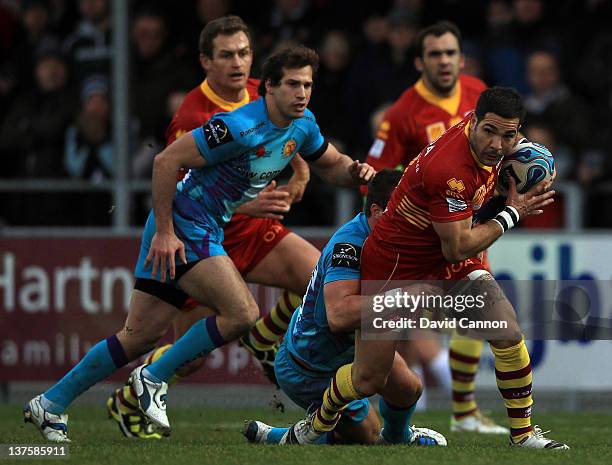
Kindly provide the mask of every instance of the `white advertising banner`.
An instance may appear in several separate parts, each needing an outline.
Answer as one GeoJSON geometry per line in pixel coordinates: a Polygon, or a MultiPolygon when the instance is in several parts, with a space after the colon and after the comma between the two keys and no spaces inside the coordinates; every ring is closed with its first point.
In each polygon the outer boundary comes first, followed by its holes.
{"type": "MultiPolygon", "coordinates": [[[[498,279],[518,280],[533,282],[540,280],[591,281],[597,298],[592,300],[592,311],[600,318],[612,319],[612,236],[601,234],[579,235],[524,233],[519,232],[502,237],[489,251],[489,258],[493,272],[498,279]]],[[[534,370],[534,384],[539,388],[599,390],[612,390],[612,340],[559,340],[527,341],[534,370]]],[[[483,356],[483,369],[478,379],[479,386],[495,386],[492,355],[487,351],[483,356]]],[[[521,310],[521,303],[527,304],[534,296],[522,295],[517,298],[517,312],[521,310]]]]}

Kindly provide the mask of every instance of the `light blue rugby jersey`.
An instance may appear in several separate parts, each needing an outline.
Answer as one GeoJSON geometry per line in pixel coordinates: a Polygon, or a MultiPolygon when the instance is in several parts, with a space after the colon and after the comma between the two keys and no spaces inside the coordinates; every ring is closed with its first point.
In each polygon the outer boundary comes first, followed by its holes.
{"type": "Polygon", "coordinates": [[[203,168],[190,170],[185,178],[178,185],[174,203],[176,212],[185,217],[206,222],[211,219],[221,226],[229,221],[236,208],[242,204],[255,198],[258,193],[285,168],[297,152],[307,161],[315,161],[326,151],[327,144],[321,134],[313,113],[306,109],[303,117],[292,121],[290,125],[284,128],[277,127],[270,121],[264,99],[262,97],[231,112],[215,114],[205,125],[192,131],[197,146],[206,163],[203,168]]]}
{"type": "Polygon", "coordinates": [[[354,355],[354,332],[346,333],[331,333],[328,324],[324,299],[324,285],[335,281],[360,279],[360,260],[362,246],[371,231],[365,214],[361,213],[337,230],[323,250],[320,258],[313,272],[301,306],[294,312],[285,337],[285,342],[290,353],[317,371],[330,372],[336,371],[340,366],[352,362],[354,355]]]}

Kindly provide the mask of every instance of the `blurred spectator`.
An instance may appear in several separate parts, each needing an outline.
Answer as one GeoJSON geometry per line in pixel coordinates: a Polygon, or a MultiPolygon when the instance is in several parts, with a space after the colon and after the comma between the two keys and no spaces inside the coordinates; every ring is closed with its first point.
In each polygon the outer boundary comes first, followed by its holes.
{"type": "Polygon", "coordinates": [[[348,119],[347,108],[341,98],[344,91],[344,84],[346,80],[351,57],[350,45],[347,37],[342,31],[330,31],[325,35],[319,51],[320,59],[320,65],[316,82],[316,90],[313,94],[309,106],[316,116],[318,124],[323,128],[327,137],[333,140],[334,145],[344,151],[351,134],[351,130],[346,123],[348,119]]]}
{"type": "MultiPolygon", "coordinates": [[[[150,180],[152,175],[152,166],[154,157],[163,150],[166,141],[153,138],[146,138],[141,140],[140,145],[133,156],[132,165],[132,177],[150,180]]],[[[187,90],[173,90],[168,95],[165,104],[165,108],[163,116],[164,123],[163,124],[164,128],[169,126],[173,116],[177,111],[181,104],[187,94],[187,90]]],[[[145,218],[150,208],[150,204],[145,211],[145,218]]]]}
{"type": "Polygon", "coordinates": [[[176,89],[185,89],[193,87],[197,82],[197,77],[191,68],[176,58],[167,45],[167,31],[164,19],[160,13],[150,9],[139,12],[132,23],[132,37],[134,49],[133,61],[131,69],[133,106],[133,111],[140,124],[140,138],[152,138],[160,142],[164,141],[165,128],[168,122],[165,111],[167,99],[170,92],[176,89]]]}
{"type": "Polygon", "coordinates": [[[508,22],[510,15],[505,1],[494,0],[490,3],[487,13],[488,33],[484,42],[488,49],[487,58],[487,65],[490,71],[490,84],[511,86],[524,93],[528,90],[528,84],[525,78],[526,58],[532,51],[539,49],[557,50],[561,47],[555,32],[549,22],[551,15],[546,15],[546,5],[543,0],[513,0],[512,5],[512,21],[508,22]]]}
{"type": "Polygon", "coordinates": [[[59,43],[59,38],[53,35],[50,29],[48,2],[42,0],[26,0],[21,3],[20,16],[19,15],[20,28],[11,48],[11,56],[9,59],[13,64],[20,89],[32,88],[33,80],[34,55],[37,49],[42,46],[51,47],[57,47],[59,43]]]}
{"type": "Polygon", "coordinates": [[[274,0],[272,8],[257,26],[256,43],[257,59],[255,64],[263,62],[272,51],[278,42],[292,41],[309,46],[314,46],[317,39],[323,35],[321,28],[322,18],[318,18],[309,0],[274,0]]]}
{"type": "Polygon", "coordinates": [[[95,74],[109,76],[112,51],[111,42],[112,38],[111,31],[111,22],[107,0],[78,0],[79,11],[81,18],[75,29],[64,41],[64,50],[70,59],[74,77],[77,84],[80,87],[87,77],[95,74]]]}
{"type": "Polygon", "coordinates": [[[67,63],[57,49],[44,47],[36,54],[35,77],[36,87],[17,97],[9,110],[0,130],[0,152],[2,159],[2,177],[42,177],[49,178],[66,176],[62,166],[63,134],[74,114],[74,102],[67,86],[68,76],[67,63]]]}
{"type": "Polygon", "coordinates": [[[588,110],[584,102],[579,98],[573,95],[563,81],[560,75],[558,60],[554,54],[543,49],[529,54],[527,61],[527,79],[531,91],[525,96],[525,104],[527,111],[526,121],[528,125],[531,119],[536,119],[546,124],[552,131],[555,137],[559,142],[568,146],[574,154],[578,155],[587,148],[590,137],[590,124],[588,110]]]}
{"type": "MultiPolygon", "coordinates": [[[[81,108],[73,124],[67,129],[64,156],[64,167],[72,178],[86,180],[94,184],[110,179],[114,175],[115,167],[114,158],[115,154],[112,138],[112,133],[108,81],[103,75],[92,75],[84,81],[81,91],[81,108]]],[[[108,213],[110,208],[110,196],[105,193],[95,193],[87,192],[73,200],[70,211],[72,215],[71,222],[86,225],[106,225],[110,223],[110,217],[108,213]]]]}
{"type": "Polygon", "coordinates": [[[419,26],[416,22],[415,18],[401,11],[395,11],[387,18],[388,30],[386,42],[378,46],[374,44],[367,48],[356,58],[346,85],[346,104],[351,118],[349,125],[354,135],[352,140],[353,144],[349,149],[351,153],[356,152],[361,156],[367,151],[370,141],[368,135],[368,120],[372,112],[383,103],[396,100],[406,87],[410,86],[416,81],[418,74],[414,66],[415,40],[419,26]]]}
{"type": "Polygon", "coordinates": [[[108,82],[105,77],[93,75],[85,81],[81,92],[81,108],[75,122],[67,129],[64,159],[65,168],[71,177],[89,180],[94,183],[111,178],[114,172],[114,151],[112,141],[108,82]]]}

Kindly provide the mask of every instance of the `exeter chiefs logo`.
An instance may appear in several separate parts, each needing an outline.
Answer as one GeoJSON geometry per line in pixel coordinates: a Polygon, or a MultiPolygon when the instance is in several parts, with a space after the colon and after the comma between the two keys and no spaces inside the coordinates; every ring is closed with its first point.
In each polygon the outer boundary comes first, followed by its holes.
{"type": "Polygon", "coordinates": [[[332,260],[331,267],[342,267],[359,270],[360,264],[361,247],[350,243],[338,243],[334,245],[332,256],[332,260]]]}
{"type": "Polygon", "coordinates": [[[296,141],[292,139],[290,139],[284,144],[282,152],[282,158],[286,158],[291,156],[296,149],[297,145],[296,141]]]}

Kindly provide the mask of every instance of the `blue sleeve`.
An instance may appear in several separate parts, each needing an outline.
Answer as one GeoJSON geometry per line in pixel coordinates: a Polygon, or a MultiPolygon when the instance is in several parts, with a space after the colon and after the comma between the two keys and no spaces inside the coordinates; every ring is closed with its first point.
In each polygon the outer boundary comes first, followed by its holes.
{"type": "Polygon", "coordinates": [[[327,149],[328,144],[322,135],[313,113],[306,109],[303,117],[301,120],[305,126],[306,136],[305,141],[299,149],[300,154],[304,160],[311,162],[315,161],[323,155],[327,149]]]}
{"type": "Polygon", "coordinates": [[[225,114],[223,115],[216,115],[212,118],[204,125],[192,131],[196,145],[202,156],[206,161],[207,165],[213,165],[225,160],[231,159],[240,156],[244,151],[244,146],[235,139],[233,134],[239,134],[239,130],[234,119],[225,114]]]}
{"type": "Polygon", "coordinates": [[[358,238],[345,236],[338,238],[328,252],[330,256],[326,257],[326,271],[324,284],[341,280],[349,280],[360,279],[360,260],[363,240],[355,240],[358,238]]]}

